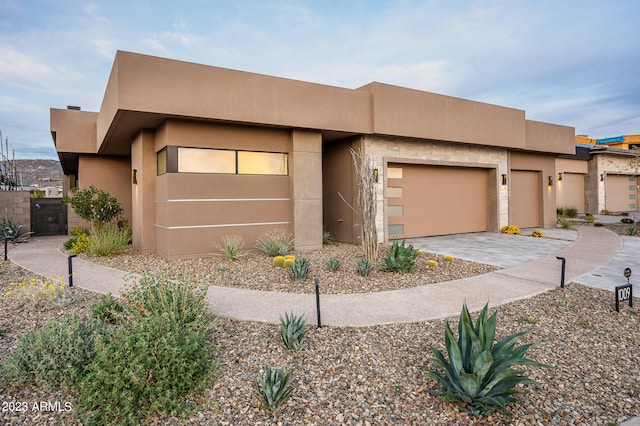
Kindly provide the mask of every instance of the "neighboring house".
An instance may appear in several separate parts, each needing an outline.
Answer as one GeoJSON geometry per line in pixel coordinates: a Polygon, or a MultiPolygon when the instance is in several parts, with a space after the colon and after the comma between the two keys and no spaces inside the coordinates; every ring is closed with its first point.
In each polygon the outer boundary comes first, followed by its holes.
{"type": "Polygon", "coordinates": [[[330,230],[338,241],[359,242],[358,218],[343,199],[356,206],[357,190],[350,149],[359,150],[370,158],[378,174],[378,230],[380,242],[395,238],[498,230],[509,223],[524,227],[552,227],[556,222],[557,157],[576,154],[574,128],[527,120],[524,111],[374,82],[353,90],[118,51],[99,112],[87,112],[76,109],[51,109],[51,130],[65,175],[64,189],[94,185],[112,194],[122,203],[132,226],[134,245],[143,252],[155,252],[169,259],[209,255],[225,233],[242,235],[251,247],[262,232],[279,227],[293,232],[297,249],[321,248],[323,229],[330,230]]]}

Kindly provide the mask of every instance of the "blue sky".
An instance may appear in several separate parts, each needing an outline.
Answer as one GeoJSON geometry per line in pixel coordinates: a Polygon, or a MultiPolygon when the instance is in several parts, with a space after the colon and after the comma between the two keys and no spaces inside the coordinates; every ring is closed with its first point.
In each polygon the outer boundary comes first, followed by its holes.
{"type": "Polygon", "coordinates": [[[49,109],[79,104],[83,109],[98,112],[116,49],[350,88],[376,81],[526,110],[527,118],[576,127],[576,133],[599,138],[640,133],[640,36],[638,32],[640,1],[546,1],[461,1],[319,1],[224,1],[206,0],[158,1],[0,0],[0,129],[18,158],[57,158],[49,130],[49,109]]]}

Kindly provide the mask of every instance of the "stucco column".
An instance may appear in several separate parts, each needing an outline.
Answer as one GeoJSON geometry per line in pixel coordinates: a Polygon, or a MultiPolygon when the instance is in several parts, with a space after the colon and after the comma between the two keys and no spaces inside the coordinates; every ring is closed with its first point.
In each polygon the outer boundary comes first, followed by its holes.
{"type": "Polygon", "coordinates": [[[323,223],[322,210],[322,134],[318,132],[292,130],[289,165],[291,202],[293,223],[292,227],[295,239],[295,250],[310,250],[322,248],[323,223]]]}
{"type": "Polygon", "coordinates": [[[157,166],[153,131],[145,130],[138,134],[131,146],[131,158],[132,176],[135,169],[137,183],[132,184],[132,238],[134,247],[144,253],[156,252],[155,224],[156,220],[155,202],[157,166]]]}

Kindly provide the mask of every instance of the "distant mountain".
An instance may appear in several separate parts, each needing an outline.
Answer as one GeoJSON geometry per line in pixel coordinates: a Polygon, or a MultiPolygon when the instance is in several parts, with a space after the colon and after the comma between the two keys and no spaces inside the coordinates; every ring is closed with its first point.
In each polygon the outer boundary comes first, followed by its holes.
{"type": "Polygon", "coordinates": [[[20,175],[22,174],[22,183],[24,186],[37,185],[38,187],[57,186],[62,186],[62,182],[63,172],[59,161],[56,160],[31,159],[27,160],[15,160],[18,179],[20,179],[20,175]]]}

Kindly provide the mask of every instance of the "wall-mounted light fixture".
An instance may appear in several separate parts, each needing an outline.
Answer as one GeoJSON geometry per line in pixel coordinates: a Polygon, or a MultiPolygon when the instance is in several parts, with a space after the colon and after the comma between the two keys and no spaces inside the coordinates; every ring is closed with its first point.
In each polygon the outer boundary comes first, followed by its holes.
{"type": "Polygon", "coordinates": [[[558,181],[562,181],[563,177],[563,173],[561,172],[559,173],[558,174],[558,181]]]}
{"type": "Polygon", "coordinates": [[[553,184],[553,180],[552,176],[548,176],[548,186],[552,186],[553,184]]]}
{"type": "Polygon", "coordinates": [[[501,175],[502,179],[502,185],[507,185],[507,174],[503,174],[501,175]]]}
{"type": "Polygon", "coordinates": [[[600,174],[600,181],[604,181],[604,174],[600,174]]]}
{"type": "Polygon", "coordinates": [[[132,174],[132,184],[137,185],[137,169],[133,169],[132,174]]]}
{"type": "Polygon", "coordinates": [[[379,179],[379,172],[377,168],[373,170],[373,175],[375,183],[378,183],[379,179]]]}

